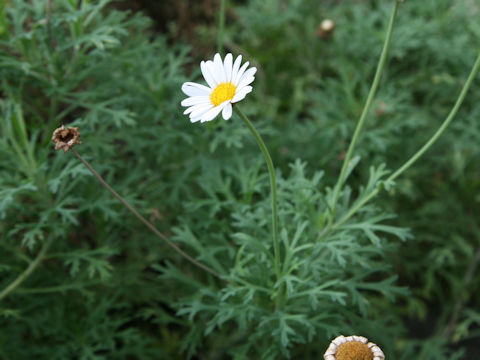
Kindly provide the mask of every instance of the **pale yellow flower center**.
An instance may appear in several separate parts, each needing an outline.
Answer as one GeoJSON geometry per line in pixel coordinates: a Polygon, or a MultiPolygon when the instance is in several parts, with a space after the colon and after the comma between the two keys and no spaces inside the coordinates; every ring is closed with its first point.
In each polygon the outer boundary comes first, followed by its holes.
{"type": "Polygon", "coordinates": [[[213,91],[210,96],[210,99],[214,106],[217,106],[224,102],[224,101],[232,99],[234,96],[236,91],[236,87],[230,82],[226,83],[222,83],[217,86],[213,91]]]}
{"type": "Polygon", "coordinates": [[[340,345],[337,350],[335,356],[336,360],[373,360],[373,355],[372,351],[368,348],[367,344],[357,341],[350,341],[352,342],[347,342],[340,345]]]}

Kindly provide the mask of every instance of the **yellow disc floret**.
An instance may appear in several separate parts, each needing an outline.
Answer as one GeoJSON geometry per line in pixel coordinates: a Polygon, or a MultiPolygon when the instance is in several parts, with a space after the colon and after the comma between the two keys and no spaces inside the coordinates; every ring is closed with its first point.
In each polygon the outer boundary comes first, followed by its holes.
{"type": "Polygon", "coordinates": [[[340,345],[337,350],[335,356],[337,360],[373,360],[373,355],[372,351],[368,348],[367,344],[357,341],[350,341],[352,342],[347,342],[340,345]]]}
{"type": "Polygon", "coordinates": [[[214,106],[217,106],[224,102],[224,101],[229,100],[233,98],[235,94],[236,88],[231,82],[227,82],[229,83],[222,83],[217,86],[213,91],[210,96],[210,99],[214,106]]]}

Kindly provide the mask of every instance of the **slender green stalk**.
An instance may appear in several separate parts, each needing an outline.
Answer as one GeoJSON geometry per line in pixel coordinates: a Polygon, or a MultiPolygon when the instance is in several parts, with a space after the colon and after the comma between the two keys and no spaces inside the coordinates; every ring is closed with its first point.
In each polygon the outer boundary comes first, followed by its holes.
{"type": "Polygon", "coordinates": [[[71,149],[77,158],[88,168],[101,184],[117,198],[127,209],[151,230],[155,234],[164,241],[179,254],[193,264],[198,267],[208,272],[218,278],[222,279],[221,275],[209,267],[199,262],[186,253],[181,249],[166,236],[159,231],[154,225],[147,220],[122,197],[100,176],[86,160],[82,157],[73,149],[71,149]]]}
{"type": "MultiPolygon", "coordinates": [[[[439,138],[450,124],[456,115],[465,98],[467,93],[480,69],[480,52],[476,61],[457,99],[455,104],[445,120],[439,128],[429,140],[408,160],[397,170],[384,181],[388,183],[393,181],[403,173],[425,153],[439,138]]],[[[323,235],[340,226],[350,219],[355,213],[380,192],[381,188],[378,187],[366,196],[353,207],[337,222],[330,227],[327,231],[322,234],[323,235]]]]}
{"type": "Polygon", "coordinates": [[[280,259],[280,250],[278,228],[277,202],[276,185],[276,181],[274,165],[268,150],[260,135],[246,115],[239,109],[238,104],[233,107],[237,113],[247,126],[251,132],[260,148],[264,156],[267,165],[270,178],[271,194],[272,218],[272,225],[274,249],[274,267],[278,282],[281,276],[280,259]]]}
{"type": "Polygon", "coordinates": [[[354,149],[370,109],[377,90],[386,61],[391,41],[396,18],[398,10],[399,2],[395,1],[393,12],[389,24],[381,55],[377,67],[374,79],[371,87],[364,107],[348,149],[342,167],[337,183],[334,190],[331,206],[331,214],[329,222],[331,224],[333,220],[340,193],[346,177],[348,167],[352,157],[354,149]]]}
{"type": "Polygon", "coordinates": [[[55,286],[38,288],[21,288],[17,290],[17,293],[22,294],[43,294],[57,292],[63,292],[73,290],[82,290],[87,287],[97,285],[105,285],[105,283],[103,280],[100,281],[77,282],[55,286]]]}
{"type": "MultiPolygon", "coordinates": [[[[450,318],[448,322],[440,333],[443,338],[451,340],[453,334],[458,322],[460,314],[465,304],[466,298],[466,293],[462,291],[458,291],[455,303],[452,310],[450,318]]],[[[477,269],[480,264],[480,248],[477,248],[476,252],[465,273],[461,285],[460,289],[467,289],[470,285],[474,277],[475,273],[477,269]]]]}
{"type": "Polygon", "coordinates": [[[394,180],[405,171],[425,153],[438,139],[443,133],[450,124],[456,115],[465,98],[468,91],[476,75],[480,69],[480,53],[464,86],[454,106],[445,120],[438,130],[436,132],[423,147],[419,150],[403,165],[390,176],[386,181],[392,181],[394,180]]]}
{"type": "Polygon", "coordinates": [[[225,22],[226,4],[226,0],[220,0],[220,6],[218,24],[217,46],[217,52],[222,55],[223,49],[223,42],[224,36],[225,22]]]}
{"type": "Polygon", "coordinates": [[[37,267],[41,262],[45,256],[45,255],[53,240],[53,237],[50,237],[44,244],[37,256],[30,264],[25,271],[21,273],[18,277],[3,290],[0,293],[0,301],[2,300],[15,290],[20,284],[24,282],[37,267]]]}

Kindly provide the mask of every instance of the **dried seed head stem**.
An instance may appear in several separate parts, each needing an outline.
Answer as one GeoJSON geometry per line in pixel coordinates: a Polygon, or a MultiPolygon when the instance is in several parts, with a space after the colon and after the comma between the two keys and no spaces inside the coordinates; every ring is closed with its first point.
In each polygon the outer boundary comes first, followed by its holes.
{"type": "Polygon", "coordinates": [[[71,149],[74,154],[92,173],[103,186],[108,190],[134,215],[143,223],[154,233],[160,238],[164,241],[172,248],[183,257],[196,266],[210,273],[216,277],[222,279],[221,275],[209,267],[199,262],[186,253],[166,236],[162,233],[152,224],[146,219],[121,196],[100,176],[86,160],[82,157],[73,149],[71,149]]]}
{"type": "Polygon", "coordinates": [[[55,150],[63,149],[65,153],[70,149],[78,159],[84,164],[103,186],[113,194],[127,209],[151,230],[156,235],[164,241],[179,254],[193,264],[198,267],[220,279],[223,279],[221,275],[209,267],[199,262],[186,253],[177,245],[170,240],[167,236],[162,233],[151,223],[146,219],[121,196],[104,180],[82,156],[72,148],[77,144],[82,144],[78,139],[80,135],[78,128],[66,128],[63,124],[61,127],[56,129],[52,136],[52,140],[56,143],[55,150]]]}
{"type": "Polygon", "coordinates": [[[98,174],[93,168],[78,152],[73,149],[71,149],[74,154],[92,173],[103,186],[108,190],[134,215],[143,223],[154,233],[160,238],[164,241],[172,248],[183,257],[193,264],[202,269],[210,273],[220,279],[222,279],[221,275],[209,267],[199,262],[186,253],[177,245],[170,240],[167,236],[162,233],[152,224],[146,219],[121,196],[98,174]]]}

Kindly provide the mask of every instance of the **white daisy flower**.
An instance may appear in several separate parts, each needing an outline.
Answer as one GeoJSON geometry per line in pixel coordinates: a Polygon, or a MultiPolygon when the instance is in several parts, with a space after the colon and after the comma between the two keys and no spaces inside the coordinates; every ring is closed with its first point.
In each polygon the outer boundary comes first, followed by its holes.
{"type": "Polygon", "coordinates": [[[385,358],[383,351],[375,344],[371,342],[368,342],[367,338],[360,336],[350,336],[346,337],[342,335],[334,339],[330,344],[324,355],[324,360],[384,360],[385,358]]]}
{"type": "Polygon", "coordinates": [[[203,61],[200,64],[201,72],[209,87],[193,82],[187,82],[182,85],[182,90],[188,97],[181,102],[182,106],[188,107],[183,114],[189,114],[191,123],[199,121],[204,122],[213,120],[221,111],[224,119],[227,120],[232,116],[232,104],[243,100],[247,94],[251,92],[253,88],[249,85],[255,80],[254,76],[257,70],[254,66],[248,69],[249,61],[241,66],[242,57],[240,54],[233,63],[233,57],[230,53],[226,55],[224,61],[222,61],[220,54],[216,53],[213,60],[203,61]]]}

